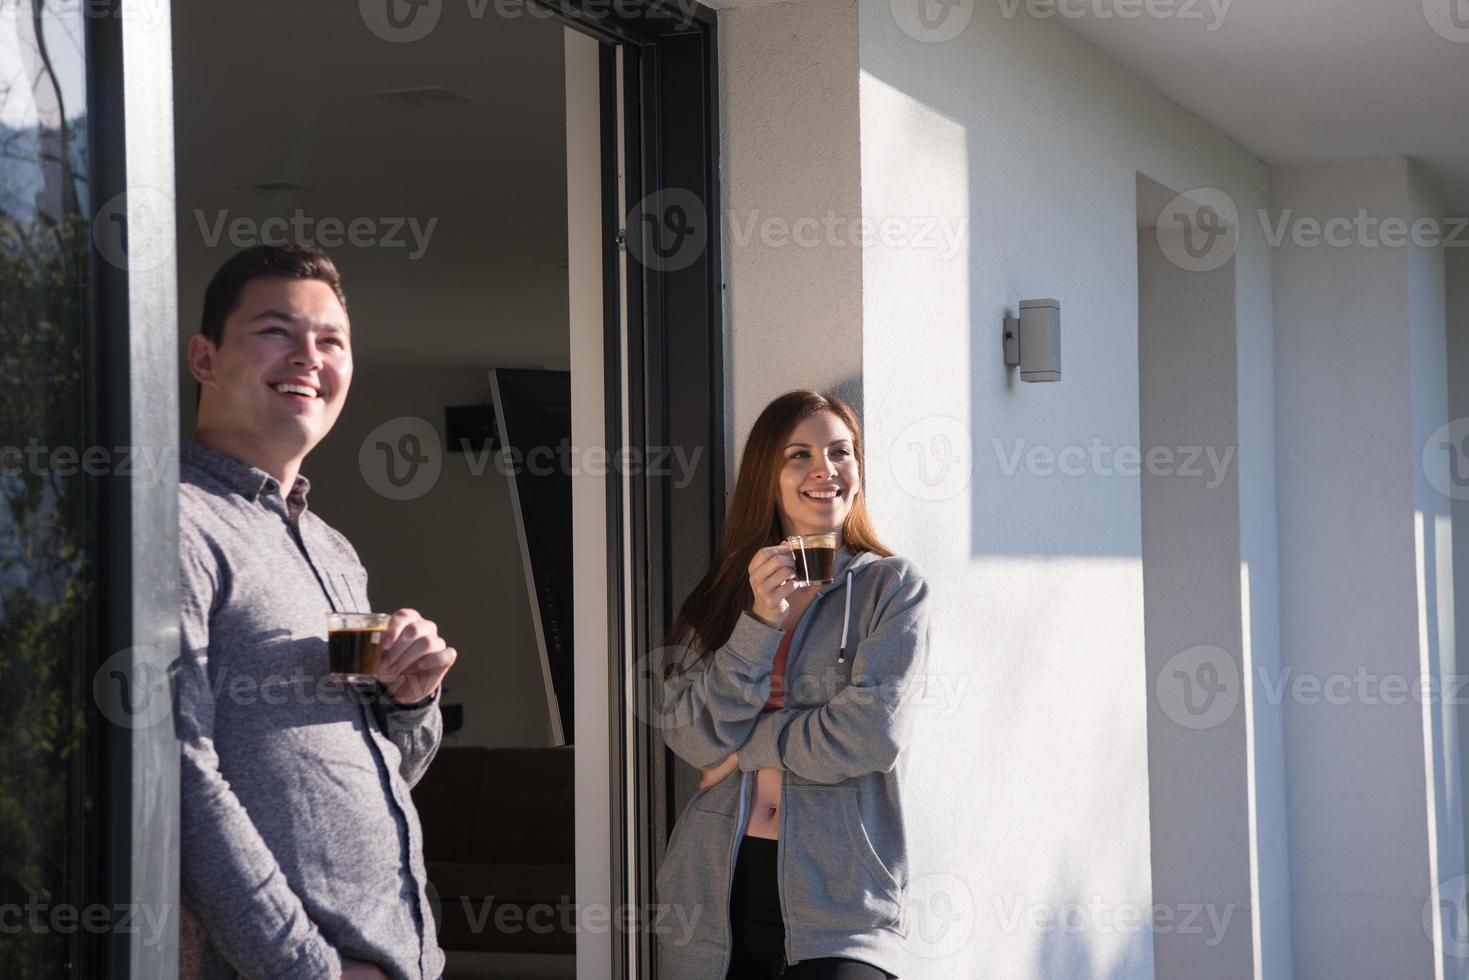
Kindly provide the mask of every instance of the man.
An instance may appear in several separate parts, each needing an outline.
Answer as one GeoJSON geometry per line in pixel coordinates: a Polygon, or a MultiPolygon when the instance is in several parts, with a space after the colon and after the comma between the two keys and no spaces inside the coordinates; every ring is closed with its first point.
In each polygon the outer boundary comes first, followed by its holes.
{"type": "Polygon", "coordinates": [[[299,472],[304,458],[331,430],[347,397],[353,370],[351,334],[340,277],[325,253],[300,246],[260,246],[240,253],[221,266],[206,290],[201,331],[190,339],[187,365],[200,387],[195,441],[183,443],[180,462],[181,658],[176,719],[182,746],[182,883],[186,905],[208,938],[199,967],[202,975],[283,978],[438,978],[445,966],[426,892],[421,829],[409,792],[437,751],[442,729],[437,692],[456,656],[432,623],[410,608],[394,611],[384,636],[379,687],[360,690],[329,679],[325,619],[329,611],[367,611],[367,573],[348,540],[307,509],[309,482],[299,472]]]}

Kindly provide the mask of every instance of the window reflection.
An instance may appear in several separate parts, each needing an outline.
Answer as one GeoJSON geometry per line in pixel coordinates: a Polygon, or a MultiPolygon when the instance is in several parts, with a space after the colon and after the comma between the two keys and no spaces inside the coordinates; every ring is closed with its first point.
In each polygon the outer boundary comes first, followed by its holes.
{"type": "Polygon", "coordinates": [[[86,330],[89,247],[85,83],[81,4],[7,0],[0,21],[0,245],[0,734],[0,905],[6,912],[0,936],[0,977],[50,977],[76,968],[86,933],[82,842],[93,804],[88,791],[90,680],[86,667],[92,609],[93,497],[79,467],[60,464],[87,448],[86,330]]]}

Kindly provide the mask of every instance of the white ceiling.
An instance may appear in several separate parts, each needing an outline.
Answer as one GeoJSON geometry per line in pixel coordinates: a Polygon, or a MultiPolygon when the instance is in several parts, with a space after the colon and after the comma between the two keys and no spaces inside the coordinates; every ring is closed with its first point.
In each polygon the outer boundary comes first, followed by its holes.
{"type": "Polygon", "coordinates": [[[173,5],[181,330],[195,332],[203,287],[218,264],[238,248],[226,239],[211,249],[198,224],[214,225],[219,212],[258,221],[273,215],[373,219],[375,237],[388,231],[387,218],[438,219],[421,259],[409,260],[413,239],[406,227],[397,236],[410,244],[404,248],[342,246],[329,249],[344,275],[358,361],[419,365],[565,367],[568,355],[563,27],[554,19],[495,17],[495,5],[443,4],[443,16],[431,34],[411,43],[389,43],[368,30],[354,4],[259,1],[248,3],[180,3],[173,5]],[[467,104],[406,107],[377,98],[375,91],[444,86],[474,99],[467,104]],[[243,187],[263,181],[290,181],[307,187],[305,191],[263,192],[243,187]]]}
{"type": "Polygon", "coordinates": [[[1469,214],[1469,4],[1462,0],[1232,0],[1176,1],[1172,9],[1198,11],[1199,19],[1097,17],[1096,12],[1128,7],[1114,0],[1063,0],[1062,7],[1089,13],[1081,17],[1056,17],[1175,101],[1227,133],[1271,164],[1287,165],[1406,156],[1415,159],[1444,196],[1449,213],[1469,214]],[[1465,29],[1454,29],[1449,5],[1458,3],[1465,29]],[[1433,28],[1435,17],[1448,37],[1433,28]]]}
{"type": "MultiPolygon", "coordinates": [[[[424,258],[409,262],[406,249],[342,247],[333,250],[346,278],[359,358],[433,365],[565,366],[566,356],[563,28],[555,19],[495,17],[496,4],[445,4],[437,27],[421,40],[395,45],[371,33],[356,6],[261,0],[248,4],[174,4],[181,317],[185,334],[194,330],[203,283],[234,246],[206,247],[197,215],[261,218],[302,209],[311,217],[438,219],[424,258]],[[468,104],[410,108],[377,99],[375,91],[440,85],[472,97],[468,104]],[[266,193],[241,187],[261,181],[294,181],[306,191],[266,193]]],[[[1275,165],[1404,156],[1417,159],[1455,214],[1469,212],[1469,41],[1459,44],[1435,32],[1423,7],[1466,0],[1231,0],[1182,0],[1201,18],[1056,17],[1179,103],[1275,165]],[[1205,29],[1223,9],[1217,31],[1205,29]]],[[[1119,0],[1063,0],[1067,11],[1117,10],[1119,0]]]]}

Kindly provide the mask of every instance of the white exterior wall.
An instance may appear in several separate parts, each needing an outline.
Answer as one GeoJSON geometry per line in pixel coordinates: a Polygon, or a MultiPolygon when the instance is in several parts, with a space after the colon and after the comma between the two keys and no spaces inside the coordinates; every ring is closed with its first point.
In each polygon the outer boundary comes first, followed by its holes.
{"type": "MultiPolygon", "coordinates": [[[[1469,936],[1451,911],[1467,902],[1462,788],[1469,752],[1460,705],[1384,704],[1384,677],[1458,690],[1454,611],[1469,612],[1469,575],[1453,580],[1451,556],[1469,556],[1464,502],[1447,499],[1449,457],[1422,453],[1446,420],[1469,415],[1469,249],[1269,246],[1266,223],[1291,215],[1437,217],[1435,193],[1407,160],[1269,171],[1259,160],[1110,61],[1063,26],[976,3],[967,27],[937,44],[902,30],[887,0],[815,1],[731,10],[722,15],[732,440],[736,448],[768,397],[796,384],[857,386],[865,411],[869,500],[883,538],[929,572],[938,598],[929,704],[913,750],[913,797],[935,804],[915,824],[911,906],[922,977],[1262,976],[1465,976],[1469,936]],[[1143,484],[1093,447],[1139,447],[1189,431],[1187,416],[1141,419],[1136,179],[1141,174],[1171,189],[1220,188],[1238,209],[1233,333],[1200,369],[1234,417],[1209,416],[1210,440],[1232,439],[1236,519],[1207,529],[1196,577],[1213,583],[1232,566],[1239,581],[1193,642],[1225,646],[1243,678],[1238,707],[1205,751],[1164,728],[1152,619],[1145,620],[1143,558],[1188,576],[1187,547],[1144,548],[1143,484]],[[1000,322],[1021,298],[1061,300],[1064,381],[1025,385],[1001,363],[1000,322]],[[818,221],[855,179],[869,239],[854,270],[850,240],[801,246],[732,242],[729,225],[756,210],[818,221]],[[1199,962],[1166,919],[1157,937],[1124,915],[1158,902],[1177,931],[1192,881],[1203,910],[1195,926],[1227,953],[1199,962]],[[1331,701],[1314,684],[1364,672],[1376,680],[1331,701]],[[768,355],[787,348],[824,367],[814,371],[768,355]],[[790,309],[820,329],[792,337],[790,309]],[[857,330],[845,297],[861,288],[857,330]],[[1191,780],[1179,761],[1203,760],[1191,780]]],[[[1189,640],[1182,620],[1164,620],[1167,647],[1189,640]]],[[[1469,442],[1455,470],[1469,480],[1469,442]]],[[[1167,393],[1186,413],[1188,392],[1167,393]]]]}
{"type": "MultiPolygon", "coordinates": [[[[932,576],[938,602],[929,701],[913,753],[913,796],[935,804],[914,826],[915,879],[910,894],[923,978],[1154,976],[1147,731],[1151,679],[1145,670],[1140,481],[1105,462],[1073,476],[1028,465],[1028,449],[1139,447],[1136,179],[1139,171],[1172,188],[1221,187],[1247,215],[1268,204],[1268,171],[1258,160],[1124,71],[1056,22],[1002,17],[994,5],[976,4],[969,27],[947,43],[924,44],[901,32],[886,0],[860,1],[854,59],[850,2],[808,1],[725,11],[721,16],[727,276],[733,445],[738,450],[758,409],[781,389],[813,384],[859,375],[868,441],[868,488],[880,534],[932,576]],[[733,244],[729,224],[753,210],[819,220],[855,179],[862,195],[855,215],[893,232],[887,246],[733,244]],[[1062,301],[1063,382],[1024,385],[1001,364],[1000,317],[1020,299],[1050,296],[1062,301]],[[851,128],[855,87],[860,129],[851,128]]],[[[1235,262],[1239,502],[1243,663],[1278,664],[1270,260],[1258,222],[1246,222],[1235,262]]],[[[1257,909],[1213,907],[1193,927],[1251,935],[1263,977],[1291,975],[1284,790],[1278,713],[1257,709],[1251,723],[1255,757],[1237,799],[1259,853],[1257,909]]]]}
{"type": "MultiPolygon", "coordinates": [[[[1015,447],[1139,447],[1136,179],[1139,172],[1175,189],[1222,187],[1244,212],[1266,205],[1267,172],[1250,154],[1163,98],[1055,22],[1003,17],[997,5],[977,4],[968,28],[947,43],[919,43],[900,30],[885,2],[862,4],[862,123],[864,212],[871,217],[960,213],[969,223],[964,253],[949,263],[917,248],[867,249],[864,270],[864,373],[873,501],[885,532],[935,576],[941,600],[935,667],[968,683],[960,712],[933,720],[917,750],[923,776],[915,793],[943,801],[939,834],[920,839],[920,867],[959,874],[979,906],[971,943],[933,966],[930,976],[1083,977],[1153,976],[1152,934],[1121,916],[1160,900],[1175,929],[1188,912],[1179,895],[1153,896],[1149,849],[1147,703],[1154,682],[1145,669],[1140,482],[1103,461],[1072,475],[1022,465],[1007,475],[1015,447]],[[1058,384],[1022,384],[1002,366],[999,330],[1005,311],[1032,297],[1054,297],[1062,303],[1063,380],[1058,384]],[[914,472],[939,463],[933,417],[956,419],[974,449],[972,481],[953,496],[934,501],[914,472]],[[1015,906],[1057,916],[1086,907],[1082,930],[1053,918],[1039,930],[1006,917],[1015,906]]],[[[1242,518],[1268,535],[1238,546],[1268,585],[1274,576],[1270,425],[1269,320],[1268,260],[1258,229],[1246,225],[1237,258],[1240,402],[1254,405],[1239,421],[1242,518]]],[[[1289,974],[1284,870],[1267,883],[1266,976],[1289,974]]],[[[1221,943],[1251,930],[1250,910],[1205,886],[1197,896],[1204,929],[1221,943]]],[[[1250,630],[1255,653],[1274,656],[1274,602],[1258,594],[1250,630]]],[[[1220,843],[1235,839],[1249,812],[1248,788],[1240,784],[1234,813],[1221,813],[1220,843]]],[[[1279,752],[1262,765],[1279,785],[1279,752]]],[[[1246,767],[1241,744],[1232,771],[1246,767]]],[[[1264,832],[1280,847],[1279,825],[1264,832]]]]}

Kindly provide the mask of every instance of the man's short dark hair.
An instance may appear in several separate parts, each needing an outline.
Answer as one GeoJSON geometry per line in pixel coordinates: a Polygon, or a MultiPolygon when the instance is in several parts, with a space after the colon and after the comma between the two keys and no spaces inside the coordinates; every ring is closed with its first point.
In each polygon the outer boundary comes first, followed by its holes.
{"type": "Polygon", "coordinates": [[[225,321],[237,306],[245,287],[250,281],[261,278],[314,279],[328,284],[345,310],[347,305],[339,272],[330,257],[320,249],[295,243],[282,245],[258,245],[235,254],[216,271],[205,292],[200,332],[217,347],[222,344],[225,321]]]}

